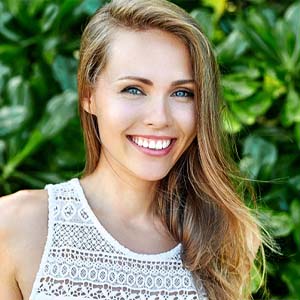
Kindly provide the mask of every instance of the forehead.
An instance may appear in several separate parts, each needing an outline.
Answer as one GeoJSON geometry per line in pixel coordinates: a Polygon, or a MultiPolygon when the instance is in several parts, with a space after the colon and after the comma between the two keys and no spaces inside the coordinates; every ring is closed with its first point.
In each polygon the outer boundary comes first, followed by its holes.
{"type": "Polygon", "coordinates": [[[192,71],[190,55],[187,46],[177,37],[170,33],[155,29],[141,31],[137,31],[120,29],[114,35],[111,41],[106,71],[111,77],[131,75],[142,76],[149,79],[161,81],[183,79],[192,79],[192,71]]]}

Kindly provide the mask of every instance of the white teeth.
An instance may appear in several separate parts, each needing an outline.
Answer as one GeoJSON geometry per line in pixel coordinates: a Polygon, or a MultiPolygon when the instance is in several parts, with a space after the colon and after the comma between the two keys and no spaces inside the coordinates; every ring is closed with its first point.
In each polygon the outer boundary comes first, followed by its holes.
{"type": "Polygon", "coordinates": [[[154,140],[150,140],[148,148],[149,147],[151,149],[155,149],[155,141],[154,140]]]}
{"type": "Polygon", "coordinates": [[[147,140],[144,139],[142,147],[143,146],[144,148],[148,148],[149,144],[147,140]]]}
{"type": "Polygon", "coordinates": [[[155,149],[156,148],[158,150],[162,149],[163,147],[162,141],[158,140],[160,141],[157,141],[155,149]]]}
{"type": "Polygon", "coordinates": [[[132,137],[132,141],[136,144],[141,147],[153,149],[159,150],[167,148],[171,143],[171,140],[155,140],[147,139],[139,137],[132,137]]]}
{"type": "Polygon", "coordinates": [[[165,148],[168,146],[168,141],[166,141],[164,140],[162,144],[162,147],[165,148]]]}

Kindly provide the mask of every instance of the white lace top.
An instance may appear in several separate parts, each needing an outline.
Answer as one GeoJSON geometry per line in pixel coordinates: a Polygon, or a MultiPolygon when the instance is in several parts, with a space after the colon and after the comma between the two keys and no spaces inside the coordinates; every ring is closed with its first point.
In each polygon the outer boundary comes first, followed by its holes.
{"type": "Polygon", "coordinates": [[[203,286],[197,292],[190,272],[183,267],[180,256],[181,244],[166,252],[158,254],[140,254],[129,250],[112,237],[100,223],[89,206],[78,179],[74,178],[67,182],[46,186],[49,196],[49,210],[48,235],[39,270],[32,289],[30,300],[53,300],[104,299],[125,300],[134,299],[153,300],[166,299],[207,300],[203,286]]]}

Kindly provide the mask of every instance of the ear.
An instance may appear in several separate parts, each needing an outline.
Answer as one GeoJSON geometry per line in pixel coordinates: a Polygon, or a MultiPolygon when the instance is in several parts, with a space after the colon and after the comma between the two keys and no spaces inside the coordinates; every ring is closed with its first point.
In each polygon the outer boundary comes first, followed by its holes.
{"type": "Polygon", "coordinates": [[[84,93],[84,95],[81,101],[81,105],[84,110],[89,113],[95,115],[96,111],[94,95],[93,91],[91,89],[87,89],[84,93]]]}

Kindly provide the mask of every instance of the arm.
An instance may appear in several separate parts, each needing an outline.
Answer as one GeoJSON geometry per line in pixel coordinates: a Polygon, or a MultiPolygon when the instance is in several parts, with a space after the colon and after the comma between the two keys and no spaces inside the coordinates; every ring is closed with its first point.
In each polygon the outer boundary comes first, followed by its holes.
{"type": "Polygon", "coordinates": [[[16,194],[11,194],[13,195],[2,197],[0,199],[0,299],[11,300],[23,300],[22,294],[19,288],[15,277],[16,273],[16,269],[13,258],[11,254],[12,240],[12,235],[14,235],[14,223],[18,221],[15,218],[16,207],[15,206],[14,199],[16,194]]]}

